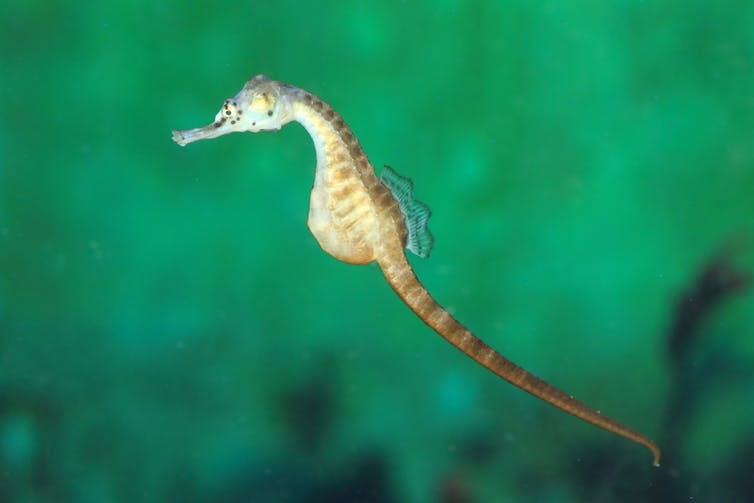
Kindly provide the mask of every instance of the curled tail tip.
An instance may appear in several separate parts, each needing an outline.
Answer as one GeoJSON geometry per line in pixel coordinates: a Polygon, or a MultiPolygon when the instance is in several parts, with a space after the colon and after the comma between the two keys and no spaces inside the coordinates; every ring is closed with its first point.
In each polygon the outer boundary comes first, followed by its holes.
{"type": "Polygon", "coordinates": [[[649,447],[652,452],[653,456],[653,463],[652,463],[655,468],[659,468],[661,466],[660,462],[661,458],[661,451],[655,446],[649,447]]]}

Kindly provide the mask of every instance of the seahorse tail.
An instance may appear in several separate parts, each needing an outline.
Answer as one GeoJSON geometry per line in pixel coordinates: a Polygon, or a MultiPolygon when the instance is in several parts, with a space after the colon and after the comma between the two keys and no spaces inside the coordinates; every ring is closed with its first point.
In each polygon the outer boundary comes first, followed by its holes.
{"type": "Polygon", "coordinates": [[[517,365],[500,354],[471,332],[436,302],[415,275],[402,249],[394,246],[389,248],[383,248],[383,254],[377,257],[377,261],[390,286],[411,310],[427,325],[458,349],[478,363],[505,380],[540,399],[576,417],[605,430],[626,438],[644,446],[652,452],[654,466],[659,466],[661,453],[656,444],[644,435],[588,406],[517,365]]]}

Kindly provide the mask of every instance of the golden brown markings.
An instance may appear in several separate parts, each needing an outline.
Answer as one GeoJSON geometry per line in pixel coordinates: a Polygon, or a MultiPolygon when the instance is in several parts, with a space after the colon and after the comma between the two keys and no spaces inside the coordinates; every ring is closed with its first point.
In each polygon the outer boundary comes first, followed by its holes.
{"type": "Polygon", "coordinates": [[[368,178],[375,177],[373,168],[369,162],[365,153],[361,147],[360,143],[344,120],[328,103],[309,93],[305,92],[303,96],[303,102],[307,105],[332,127],[332,129],[339,139],[343,142],[350,157],[350,160],[357,173],[362,177],[362,181],[366,182],[368,178]]]}
{"type": "Polygon", "coordinates": [[[337,219],[336,220],[345,224],[349,221],[354,220],[360,220],[372,225],[374,224],[371,217],[368,197],[365,193],[355,192],[348,197],[338,201],[333,198],[333,204],[330,210],[337,219]]]}
{"type": "MultiPolygon", "coordinates": [[[[311,104],[307,111],[318,134],[317,140],[322,147],[324,169],[318,169],[324,185],[320,190],[326,192],[326,206],[332,217],[332,223],[340,229],[342,239],[359,248],[363,246],[371,248],[373,244],[367,244],[365,240],[373,243],[376,229],[380,227],[377,213],[380,212],[394,221],[396,212],[401,212],[391,193],[376,178],[374,171],[358,141],[344,121],[328,104],[316,98],[309,98],[311,104]],[[379,199],[379,203],[375,203],[374,199],[379,199]]],[[[404,234],[404,228],[393,225],[393,232],[404,234]]]]}
{"type": "Polygon", "coordinates": [[[329,194],[334,202],[341,201],[349,199],[353,190],[353,186],[352,183],[335,183],[331,182],[329,185],[329,194]]]}
{"type": "MultiPolygon", "coordinates": [[[[659,462],[660,452],[653,442],[634,430],[592,409],[503,357],[468,330],[434,300],[415,275],[405,256],[406,224],[398,202],[389,190],[379,181],[358,140],[342,118],[331,106],[310,93],[276,82],[285,91],[296,119],[305,126],[314,140],[318,158],[317,173],[312,193],[308,226],[323,249],[338,259],[351,263],[366,263],[376,260],[392,288],[420,319],[461,351],[495,374],[537,397],[585,421],[644,445],[652,451],[655,463],[659,462]]],[[[235,102],[226,101],[223,116],[212,125],[218,128],[233,122],[242,112],[235,102]]],[[[252,101],[252,108],[271,117],[273,101],[270,94],[263,92],[252,101]]],[[[174,138],[182,144],[188,143],[182,132],[174,132],[174,138]]],[[[268,81],[262,76],[257,76],[249,84],[268,81]]],[[[205,128],[188,132],[205,133],[205,128]]],[[[207,139],[218,135],[206,134],[207,139]]]]}
{"type": "Polygon", "coordinates": [[[435,310],[426,316],[428,318],[427,322],[430,326],[449,327],[449,319],[450,315],[447,311],[443,309],[444,310],[435,310]]]}
{"type": "Polygon", "coordinates": [[[373,190],[373,201],[376,207],[383,210],[389,207],[398,206],[397,202],[389,190],[380,190],[382,191],[373,190]]]}
{"type": "Polygon", "coordinates": [[[385,246],[379,249],[383,253],[376,257],[386,278],[393,289],[416,314],[424,322],[460,350],[478,363],[512,384],[568,413],[596,426],[645,446],[652,452],[654,465],[659,466],[660,450],[654,443],[642,434],[586,405],[508,360],[468,330],[433,299],[426,289],[416,277],[402,250],[394,246],[385,246]]]}
{"type": "Polygon", "coordinates": [[[401,242],[405,247],[405,242],[407,231],[404,221],[404,217],[397,201],[389,190],[377,181],[378,187],[371,189],[372,198],[372,202],[383,221],[389,221],[393,223],[399,235],[401,242]]]}
{"type": "Polygon", "coordinates": [[[369,210],[370,206],[368,193],[363,187],[358,178],[353,175],[348,163],[344,162],[330,168],[325,175],[325,180],[328,196],[328,207],[339,220],[343,220],[349,212],[353,212],[357,209],[364,209],[369,210]]]}
{"type": "Polygon", "coordinates": [[[347,154],[338,149],[332,153],[328,155],[328,164],[332,164],[336,165],[341,164],[348,164],[348,159],[347,154]]]}
{"type": "Polygon", "coordinates": [[[376,258],[390,285],[419,318],[460,350],[484,367],[523,390],[585,421],[646,446],[653,454],[655,463],[659,462],[660,452],[653,442],[634,430],[594,410],[505,358],[467,329],[435,301],[416,277],[403,252],[406,228],[395,199],[379,182],[358,141],[341,117],[327,104],[316,98],[310,98],[311,108],[329,127],[320,129],[327,141],[327,183],[330,200],[329,209],[346,235],[358,240],[369,234],[371,225],[381,230],[375,245],[376,258]],[[340,142],[340,149],[333,141],[340,142]]]}
{"type": "Polygon", "coordinates": [[[310,105],[312,109],[313,109],[318,112],[322,110],[324,106],[325,106],[323,101],[315,97],[313,97],[313,98],[310,105]]]}

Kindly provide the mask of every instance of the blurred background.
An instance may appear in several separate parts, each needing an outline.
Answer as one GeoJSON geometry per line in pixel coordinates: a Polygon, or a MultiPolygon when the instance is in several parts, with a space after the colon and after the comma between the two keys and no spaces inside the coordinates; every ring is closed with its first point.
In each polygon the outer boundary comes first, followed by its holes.
{"type": "Polygon", "coordinates": [[[743,501],[754,493],[754,300],[749,286],[754,263],[754,6],[751,2],[493,2],[452,0],[412,2],[95,2],[10,0],[3,3],[0,27],[0,502],[262,502],[743,501]],[[416,196],[431,206],[435,248],[429,261],[412,257],[418,275],[441,303],[501,353],[564,390],[656,440],[664,452],[663,467],[654,469],[647,449],[582,423],[497,379],[443,341],[400,303],[375,266],[348,266],[323,253],[305,226],[315,161],[312,143],[299,124],[265,135],[238,134],[181,148],[170,141],[171,129],[204,126],[249,77],[262,72],[320,95],[345,117],[378,170],[385,164],[414,179],[416,196]]]}

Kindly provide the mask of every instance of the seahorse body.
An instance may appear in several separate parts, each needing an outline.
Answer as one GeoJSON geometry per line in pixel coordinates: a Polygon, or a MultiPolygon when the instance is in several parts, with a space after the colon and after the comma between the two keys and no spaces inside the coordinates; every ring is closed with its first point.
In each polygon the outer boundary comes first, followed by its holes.
{"type": "Polygon", "coordinates": [[[342,261],[353,264],[364,264],[376,261],[393,290],[422,321],[472,359],[512,384],[566,412],[594,425],[643,445],[652,452],[654,465],[659,466],[660,450],[652,441],[640,433],[593,409],[506,359],[467,329],[436,302],[417,278],[405,254],[406,246],[421,256],[427,256],[432,243],[431,234],[425,229],[429,212],[424,204],[412,200],[412,184],[387,168],[381,182],[353,133],[342,118],[331,106],[307,91],[258,75],[247,82],[235,98],[227,99],[212,124],[202,128],[173,132],[173,139],[181,145],[234,132],[276,130],[292,120],[302,123],[314,142],[317,160],[315,178],[311,194],[308,227],[324,251],[342,261]]]}

